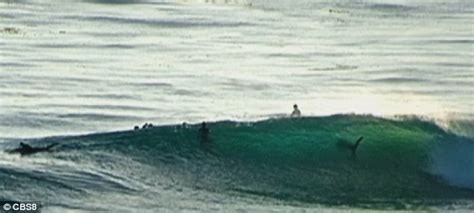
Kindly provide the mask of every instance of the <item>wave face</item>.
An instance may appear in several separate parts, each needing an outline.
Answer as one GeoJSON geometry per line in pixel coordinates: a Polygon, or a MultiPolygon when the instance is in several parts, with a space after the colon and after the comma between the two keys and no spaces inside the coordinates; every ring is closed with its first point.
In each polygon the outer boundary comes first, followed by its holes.
{"type": "MultiPolygon", "coordinates": [[[[433,123],[416,119],[390,120],[371,116],[335,115],[327,117],[310,117],[298,119],[272,119],[256,122],[241,122],[223,121],[210,124],[210,143],[200,144],[197,131],[200,125],[178,126],[163,126],[140,130],[69,137],[56,137],[30,140],[30,144],[41,146],[54,142],[61,143],[55,152],[23,157],[2,153],[0,160],[0,183],[4,192],[0,198],[25,200],[43,198],[47,208],[99,210],[107,209],[128,210],[138,207],[146,209],[188,210],[193,206],[198,209],[228,209],[232,205],[277,209],[285,207],[312,208],[316,206],[389,209],[420,209],[443,208],[455,205],[459,208],[473,209],[474,187],[473,140],[447,132],[433,123]],[[360,135],[365,137],[354,157],[348,148],[360,135]]],[[[16,146],[18,141],[11,140],[0,144],[3,150],[16,146]]]]}

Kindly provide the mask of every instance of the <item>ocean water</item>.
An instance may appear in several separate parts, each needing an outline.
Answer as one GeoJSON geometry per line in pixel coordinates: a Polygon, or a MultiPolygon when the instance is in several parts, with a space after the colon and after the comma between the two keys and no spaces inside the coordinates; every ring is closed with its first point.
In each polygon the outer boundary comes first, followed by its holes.
{"type": "Polygon", "coordinates": [[[38,201],[43,204],[45,212],[85,211],[164,212],[186,211],[195,212],[276,212],[398,210],[473,211],[474,206],[474,3],[469,0],[272,0],[171,0],[167,1],[113,0],[74,0],[56,1],[1,0],[0,9],[0,200],[38,201]],[[21,140],[36,146],[58,143],[53,152],[22,156],[4,152],[17,146],[21,140]],[[198,123],[204,120],[210,122],[210,143],[201,145],[197,133],[198,123]],[[365,137],[355,157],[341,144],[353,143],[360,135],[365,137]],[[285,118],[296,102],[305,117],[300,119],[285,118]],[[157,127],[136,131],[131,128],[150,121],[157,127]],[[187,128],[178,125],[188,122],[187,128]]]}

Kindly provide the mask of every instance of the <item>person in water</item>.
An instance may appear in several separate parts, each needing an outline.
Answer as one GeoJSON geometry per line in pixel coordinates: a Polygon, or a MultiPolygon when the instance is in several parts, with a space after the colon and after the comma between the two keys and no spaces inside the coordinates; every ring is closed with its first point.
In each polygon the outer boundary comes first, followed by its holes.
{"type": "Polygon", "coordinates": [[[201,127],[199,129],[199,133],[201,141],[201,143],[205,143],[208,142],[209,136],[209,128],[207,126],[206,122],[202,122],[201,127]]]}
{"type": "Polygon", "coordinates": [[[12,154],[17,153],[22,155],[27,155],[34,154],[40,152],[47,152],[51,151],[52,148],[58,145],[58,143],[54,143],[49,145],[45,147],[33,147],[29,145],[22,142],[20,142],[19,146],[20,147],[12,150],[8,150],[5,152],[12,154]]]}
{"type": "Polygon", "coordinates": [[[293,107],[294,110],[293,111],[291,114],[291,117],[300,117],[301,115],[301,113],[299,109],[298,110],[298,105],[296,104],[294,104],[293,107]]]}

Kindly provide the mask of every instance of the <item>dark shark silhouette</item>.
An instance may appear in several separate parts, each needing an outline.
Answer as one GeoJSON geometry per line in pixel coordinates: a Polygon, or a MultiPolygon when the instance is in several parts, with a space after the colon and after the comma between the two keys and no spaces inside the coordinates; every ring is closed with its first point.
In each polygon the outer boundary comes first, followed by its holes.
{"type": "Polygon", "coordinates": [[[344,140],[341,140],[337,142],[337,146],[341,148],[349,149],[352,153],[352,156],[355,157],[357,149],[364,138],[362,135],[361,137],[359,137],[357,141],[353,144],[344,140]]]}

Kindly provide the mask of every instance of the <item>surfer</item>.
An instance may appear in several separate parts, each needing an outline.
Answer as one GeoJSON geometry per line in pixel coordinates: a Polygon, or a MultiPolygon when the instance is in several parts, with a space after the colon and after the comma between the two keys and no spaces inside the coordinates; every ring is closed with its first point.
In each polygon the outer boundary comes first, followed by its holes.
{"type": "Polygon", "coordinates": [[[51,147],[52,148],[58,145],[57,143],[54,143],[45,147],[32,147],[29,145],[22,142],[20,142],[19,148],[7,151],[7,153],[14,154],[14,153],[18,153],[22,155],[26,155],[33,154],[40,152],[44,152],[51,151],[51,147]]]}
{"type": "Polygon", "coordinates": [[[299,109],[298,110],[298,106],[299,105],[295,104],[293,106],[294,109],[292,113],[291,112],[291,117],[300,117],[301,115],[301,113],[299,109]]]}
{"type": "Polygon", "coordinates": [[[206,122],[202,122],[201,127],[199,129],[199,133],[201,141],[201,143],[205,143],[208,142],[209,136],[209,128],[207,126],[206,122]]]}

